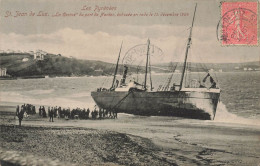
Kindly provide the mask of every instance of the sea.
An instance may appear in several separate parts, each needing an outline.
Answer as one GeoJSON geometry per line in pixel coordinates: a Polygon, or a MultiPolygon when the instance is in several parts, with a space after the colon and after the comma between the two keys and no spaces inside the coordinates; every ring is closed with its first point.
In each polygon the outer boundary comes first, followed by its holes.
{"type": "MultiPolygon", "coordinates": [[[[47,106],[60,106],[64,108],[87,108],[94,109],[95,103],[91,96],[91,91],[94,91],[98,88],[102,87],[107,88],[111,87],[113,76],[85,76],[83,77],[58,77],[52,78],[30,79],[4,80],[0,80],[0,105],[29,103],[38,106],[42,105],[47,106]]],[[[258,124],[259,126],[260,118],[260,71],[249,71],[247,72],[224,72],[214,73],[214,77],[221,89],[220,101],[218,105],[216,116],[214,121],[228,123],[240,123],[253,125],[258,124]]],[[[152,79],[152,86],[156,91],[160,85],[166,85],[171,74],[160,73],[156,73],[148,76],[148,80],[152,79]]],[[[135,76],[128,76],[128,80],[133,78],[136,81],[142,82],[144,77],[143,73],[135,76]]],[[[180,73],[173,74],[173,82],[179,83],[180,73]]],[[[192,78],[198,75],[201,80],[206,75],[202,73],[191,73],[192,78]]],[[[116,79],[120,79],[119,75],[116,79]]],[[[148,85],[151,83],[148,81],[148,85]]]]}

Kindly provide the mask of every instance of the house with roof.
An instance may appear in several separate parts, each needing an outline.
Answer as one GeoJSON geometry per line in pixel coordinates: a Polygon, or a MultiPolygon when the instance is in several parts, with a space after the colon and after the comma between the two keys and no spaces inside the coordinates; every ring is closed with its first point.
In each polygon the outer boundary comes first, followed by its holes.
{"type": "Polygon", "coordinates": [[[40,50],[36,50],[38,51],[34,52],[34,59],[37,60],[44,60],[44,56],[47,55],[47,52],[40,50]]]}
{"type": "Polygon", "coordinates": [[[0,68],[0,77],[4,77],[7,76],[7,69],[5,68],[0,68]]]}

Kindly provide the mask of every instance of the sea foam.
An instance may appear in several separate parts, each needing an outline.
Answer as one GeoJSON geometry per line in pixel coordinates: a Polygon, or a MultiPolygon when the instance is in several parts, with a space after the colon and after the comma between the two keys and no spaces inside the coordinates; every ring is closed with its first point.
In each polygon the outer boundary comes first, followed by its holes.
{"type": "Polygon", "coordinates": [[[260,122],[259,119],[251,119],[238,116],[228,111],[228,110],[225,105],[221,102],[219,102],[218,105],[214,122],[221,123],[227,123],[238,124],[249,125],[253,125],[260,126],[260,122]]]}

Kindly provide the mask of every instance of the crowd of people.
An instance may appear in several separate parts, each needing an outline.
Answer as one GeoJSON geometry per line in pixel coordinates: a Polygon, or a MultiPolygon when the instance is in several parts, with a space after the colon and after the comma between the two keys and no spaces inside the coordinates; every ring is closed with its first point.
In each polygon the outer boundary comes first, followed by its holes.
{"type": "Polygon", "coordinates": [[[21,105],[21,110],[22,110],[28,115],[32,115],[36,114],[36,109],[34,105],[30,104],[25,104],[21,105]]]}
{"type": "MultiPolygon", "coordinates": [[[[113,118],[117,118],[117,111],[114,109],[106,109],[98,108],[96,105],[92,111],[89,108],[85,109],[86,108],[83,109],[77,108],[70,110],[70,108],[54,107],[48,107],[46,110],[45,106],[40,106],[39,109],[38,113],[40,117],[45,118],[49,117],[49,121],[52,122],[54,121],[54,118],[63,118],[68,120],[69,119],[98,119],[113,118]]],[[[16,110],[16,115],[19,119],[19,125],[21,125],[21,120],[22,122],[23,117],[27,117],[30,115],[35,115],[36,113],[36,108],[34,105],[28,104],[24,104],[20,107],[18,104],[16,110]]]]}
{"type": "Polygon", "coordinates": [[[45,118],[49,117],[49,121],[53,122],[54,117],[55,118],[74,119],[96,119],[113,118],[117,118],[117,111],[113,109],[114,110],[107,110],[99,108],[96,105],[93,111],[91,111],[88,107],[87,109],[83,108],[84,109],[76,108],[71,110],[70,108],[53,107],[48,107],[47,112],[44,106],[40,106],[39,109],[39,116],[45,118]]]}
{"type": "Polygon", "coordinates": [[[21,108],[18,104],[16,110],[16,116],[18,117],[19,121],[19,126],[21,126],[21,123],[24,117],[29,117],[27,116],[36,114],[36,109],[34,105],[30,104],[23,104],[22,106],[21,104],[21,108]]]}

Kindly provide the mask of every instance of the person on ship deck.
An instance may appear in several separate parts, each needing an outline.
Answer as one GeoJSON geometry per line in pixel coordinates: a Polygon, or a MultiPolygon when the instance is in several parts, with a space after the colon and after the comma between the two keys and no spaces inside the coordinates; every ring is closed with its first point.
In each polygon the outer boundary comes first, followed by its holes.
{"type": "Polygon", "coordinates": [[[202,86],[207,87],[204,85],[208,77],[209,77],[210,82],[211,86],[210,84],[209,89],[212,88],[217,88],[217,85],[215,81],[211,75],[209,74],[211,73],[208,73],[205,78],[204,78],[202,82],[204,84],[199,85],[202,86]]]}

